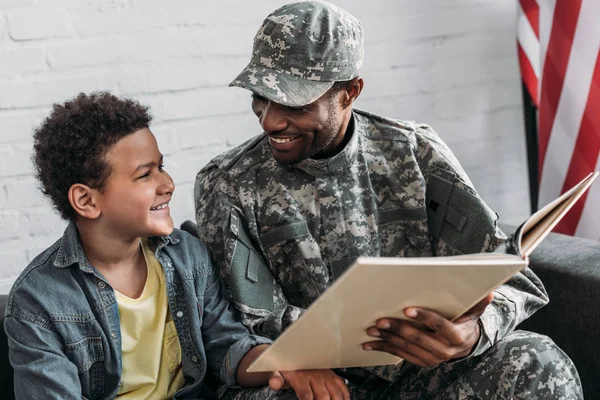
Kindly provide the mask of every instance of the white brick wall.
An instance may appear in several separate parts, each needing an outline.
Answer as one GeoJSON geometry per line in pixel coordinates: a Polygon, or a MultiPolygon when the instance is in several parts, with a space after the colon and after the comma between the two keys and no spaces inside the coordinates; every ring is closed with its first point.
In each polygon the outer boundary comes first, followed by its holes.
{"type": "MultiPolygon", "coordinates": [[[[192,195],[194,174],[214,155],[259,132],[259,127],[250,112],[248,92],[226,87],[249,59],[253,36],[264,16],[284,2],[271,0],[201,2],[192,0],[57,0],[51,3],[31,0],[0,0],[0,261],[0,292],[6,292],[20,271],[37,253],[57,239],[65,226],[38,191],[31,167],[31,131],[54,104],[81,92],[107,88],[117,94],[133,96],[152,107],[155,121],[152,127],[166,156],[166,166],[178,185],[172,205],[176,225],[194,216],[192,195]]],[[[335,1],[361,19],[366,33],[365,89],[356,106],[385,115],[430,123],[453,149],[483,196],[504,219],[515,222],[529,213],[520,88],[514,40],[515,2],[503,0],[369,0],[339,0],[335,1]]]]}

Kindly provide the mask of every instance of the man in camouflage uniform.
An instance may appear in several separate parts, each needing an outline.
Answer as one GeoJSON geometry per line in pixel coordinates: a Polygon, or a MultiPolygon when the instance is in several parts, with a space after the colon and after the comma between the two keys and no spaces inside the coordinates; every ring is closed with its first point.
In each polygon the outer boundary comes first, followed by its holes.
{"type": "MultiPolygon", "coordinates": [[[[299,317],[358,256],[419,257],[492,251],[506,238],[497,226],[497,217],[481,199],[453,154],[429,126],[385,118],[351,108],[364,86],[358,72],[363,60],[363,38],[361,24],[347,12],[327,3],[310,1],[285,5],[267,16],[255,37],[251,62],[231,84],[253,91],[252,107],[264,132],[236,148],[217,157],[198,173],[195,191],[198,227],[202,240],[207,243],[246,325],[255,333],[274,338],[299,317]]],[[[514,332],[514,327],[548,302],[544,286],[528,267],[454,323],[429,310],[406,309],[406,316],[423,323],[427,328],[403,320],[383,319],[367,331],[374,341],[365,345],[365,350],[390,352],[407,360],[397,367],[358,368],[335,371],[348,380],[353,398],[412,399],[521,398],[538,399],[583,397],[577,372],[569,358],[547,337],[523,331],[514,332]]],[[[293,393],[229,388],[223,398],[294,398],[293,393]]]]}

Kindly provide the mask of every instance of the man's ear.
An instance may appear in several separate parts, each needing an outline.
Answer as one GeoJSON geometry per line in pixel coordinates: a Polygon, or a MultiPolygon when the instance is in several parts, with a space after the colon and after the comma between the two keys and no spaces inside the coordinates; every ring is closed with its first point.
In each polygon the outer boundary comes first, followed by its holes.
{"type": "Polygon", "coordinates": [[[69,202],[77,214],[88,219],[95,219],[99,217],[101,213],[101,210],[97,201],[98,191],[84,184],[76,183],[69,188],[68,195],[69,202]]]}
{"type": "Polygon", "coordinates": [[[350,107],[353,103],[359,96],[362,90],[364,85],[364,80],[360,77],[356,77],[350,81],[347,86],[344,90],[344,94],[342,97],[342,107],[345,108],[350,107]]]}

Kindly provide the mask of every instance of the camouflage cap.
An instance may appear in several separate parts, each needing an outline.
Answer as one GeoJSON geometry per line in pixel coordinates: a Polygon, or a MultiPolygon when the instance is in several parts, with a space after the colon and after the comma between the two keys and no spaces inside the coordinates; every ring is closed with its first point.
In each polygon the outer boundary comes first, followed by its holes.
{"type": "Polygon", "coordinates": [[[288,106],[302,106],[313,102],[323,95],[337,81],[349,80],[357,76],[364,57],[362,26],[358,20],[346,11],[329,3],[318,1],[302,1],[285,5],[271,13],[263,22],[254,39],[252,60],[230,85],[245,88],[272,101],[288,106]]]}

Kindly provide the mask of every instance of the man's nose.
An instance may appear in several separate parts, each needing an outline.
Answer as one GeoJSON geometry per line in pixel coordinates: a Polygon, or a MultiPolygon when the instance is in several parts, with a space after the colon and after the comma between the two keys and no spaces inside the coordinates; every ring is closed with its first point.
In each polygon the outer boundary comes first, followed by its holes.
{"type": "Polygon", "coordinates": [[[274,103],[269,101],[265,106],[265,107],[259,118],[260,123],[263,129],[267,133],[271,133],[284,130],[287,126],[287,121],[284,116],[283,111],[280,105],[274,103]]]}

